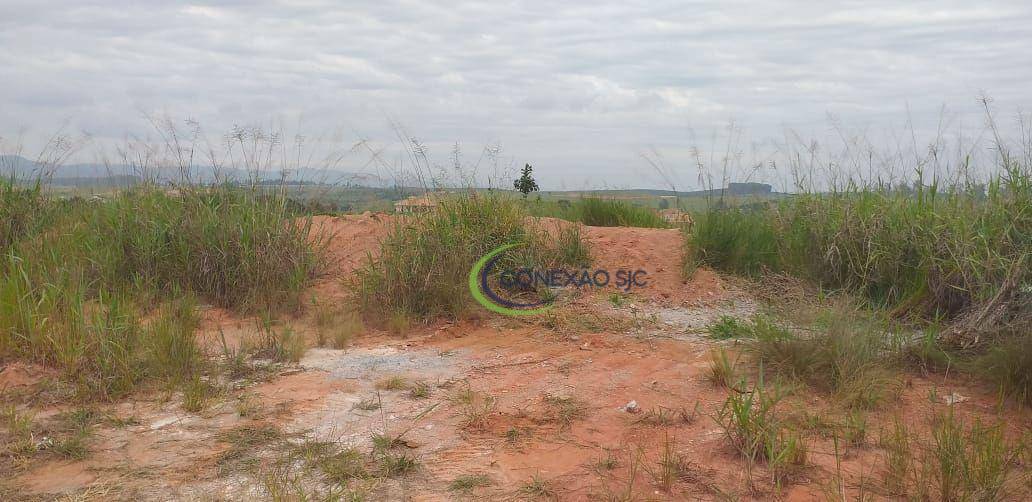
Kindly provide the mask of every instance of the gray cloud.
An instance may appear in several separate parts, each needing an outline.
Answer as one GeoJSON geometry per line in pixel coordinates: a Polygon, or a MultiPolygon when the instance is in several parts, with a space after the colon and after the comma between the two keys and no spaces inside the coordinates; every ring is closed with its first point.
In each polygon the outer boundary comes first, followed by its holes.
{"type": "MultiPolygon", "coordinates": [[[[395,139],[387,117],[393,117],[445,159],[455,140],[475,149],[497,142],[517,162],[534,162],[546,187],[658,185],[638,153],[655,148],[672,167],[690,166],[690,147],[713,148],[712,133],[722,137],[729,119],[742,127],[744,164],[768,158],[752,148],[791,129],[806,137],[829,137],[829,113],[858,128],[897,130],[907,119],[924,139],[939,127],[941,105],[948,105],[951,124],[982,125],[977,99],[984,90],[1006,114],[1029,104],[1028,82],[1032,81],[1032,7],[1026,2],[919,1],[773,2],[698,1],[682,2],[455,2],[393,1],[213,2],[189,4],[166,2],[7,2],[0,5],[0,135],[10,136],[26,126],[42,135],[63,123],[92,133],[99,144],[149,130],[144,111],[198,120],[208,131],[222,131],[237,123],[299,122],[308,133],[342,130],[353,138],[395,139]]],[[[698,184],[691,173],[680,176],[686,188],[698,184]]],[[[365,164],[356,157],[347,168],[365,164]]]]}

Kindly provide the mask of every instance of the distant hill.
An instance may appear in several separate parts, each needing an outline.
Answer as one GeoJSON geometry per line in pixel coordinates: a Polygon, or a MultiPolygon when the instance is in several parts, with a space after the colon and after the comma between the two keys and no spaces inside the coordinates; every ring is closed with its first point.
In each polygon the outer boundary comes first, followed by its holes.
{"type": "MultiPolygon", "coordinates": [[[[123,186],[127,183],[140,183],[145,177],[159,182],[178,181],[184,178],[179,169],[167,168],[153,169],[143,174],[132,166],[121,164],[108,165],[96,163],[82,163],[59,165],[52,172],[42,173],[37,163],[17,155],[0,155],[0,176],[22,180],[33,180],[42,174],[46,174],[48,183],[58,186],[123,186]]],[[[341,186],[381,188],[390,186],[391,182],[373,174],[348,172],[325,169],[299,169],[295,170],[278,170],[258,173],[256,182],[269,184],[282,183],[302,185],[337,185],[341,186]]],[[[210,183],[216,180],[215,172],[209,167],[194,166],[186,174],[189,180],[199,183],[210,183]]],[[[254,180],[252,173],[238,169],[225,169],[218,172],[218,181],[243,182],[254,180]]]]}
{"type": "Polygon", "coordinates": [[[756,195],[777,197],[785,194],[773,191],[772,185],[761,183],[729,183],[727,188],[691,191],[679,191],[656,189],[597,190],[557,191],[547,191],[548,194],[573,196],[580,195],[603,195],[616,196],[685,197],[705,197],[726,195],[733,196],[743,196],[756,195]]]}

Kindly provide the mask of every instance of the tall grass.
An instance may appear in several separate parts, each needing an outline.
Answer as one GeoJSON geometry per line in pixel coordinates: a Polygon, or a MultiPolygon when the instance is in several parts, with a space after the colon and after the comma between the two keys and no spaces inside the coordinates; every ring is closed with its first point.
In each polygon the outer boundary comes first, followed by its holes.
{"type": "Polygon", "coordinates": [[[911,190],[852,185],[844,190],[822,194],[802,194],[758,210],[736,209],[711,209],[698,218],[686,242],[686,267],[704,264],[734,272],[754,274],[766,269],[791,272],[832,288],[845,288],[859,293],[875,305],[892,309],[900,315],[954,321],[968,335],[962,343],[976,345],[979,333],[1030,317],[1032,270],[1032,166],[1011,165],[983,189],[977,186],[917,185],[911,190]]]}
{"type": "Polygon", "coordinates": [[[532,215],[554,217],[582,223],[588,226],[666,228],[671,227],[656,211],[651,208],[636,205],[628,201],[595,197],[584,197],[571,202],[553,203],[542,201],[531,204],[529,208],[532,215]]]}
{"type": "Polygon", "coordinates": [[[118,193],[103,201],[77,204],[41,199],[44,210],[57,212],[45,228],[40,228],[13,242],[0,268],[0,358],[16,357],[58,367],[85,397],[115,398],[132,390],[136,384],[151,377],[176,383],[193,373],[201,357],[194,343],[194,298],[245,312],[295,309],[306,281],[315,273],[319,257],[306,220],[295,221],[282,198],[227,186],[207,188],[186,187],[176,194],[149,186],[118,193]]]}
{"type": "Polygon", "coordinates": [[[379,260],[366,266],[358,274],[359,295],[363,312],[382,321],[400,317],[430,319],[438,317],[459,317],[467,313],[473,301],[468,290],[467,278],[473,264],[485,254],[502,245],[516,243],[526,243],[505,258],[508,265],[558,264],[577,265],[587,262],[587,250],[580,238],[576,227],[572,226],[559,231],[559,235],[551,237],[543,230],[532,226],[522,203],[502,196],[473,194],[442,200],[434,212],[399,221],[382,243],[382,252],[379,260]]]}
{"type": "Polygon", "coordinates": [[[14,179],[0,179],[0,253],[6,253],[13,244],[24,237],[34,232],[41,226],[45,209],[41,186],[37,183],[30,187],[22,187],[17,185],[14,179]]]}
{"type": "Polygon", "coordinates": [[[832,395],[847,406],[868,410],[894,398],[902,386],[896,375],[892,339],[873,322],[841,307],[820,310],[810,328],[798,333],[781,328],[759,317],[749,330],[753,337],[745,347],[767,368],[785,376],[802,381],[817,389],[832,395]]]}
{"type": "Polygon", "coordinates": [[[1002,423],[984,424],[976,418],[973,422],[964,422],[950,406],[946,411],[937,411],[931,417],[931,437],[909,433],[900,418],[896,419],[891,429],[881,437],[881,443],[887,452],[884,463],[885,471],[885,487],[895,495],[906,495],[909,499],[958,501],[967,500],[1014,500],[1025,490],[1021,486],[1027,473],[1022,472],[1021,457],[1026,454],[1029,445],[1026,437],[1007,440],[1002,423]]]}

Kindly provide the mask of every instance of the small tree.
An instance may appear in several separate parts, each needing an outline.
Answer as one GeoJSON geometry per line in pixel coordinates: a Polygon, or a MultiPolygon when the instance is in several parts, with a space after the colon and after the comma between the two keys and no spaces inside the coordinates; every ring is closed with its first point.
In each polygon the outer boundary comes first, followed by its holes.
{"type": "Polygon", "coordinates": [[[530,192],[534,192],[539,190],[539,188],[532,176],[532,166],[529,164],[525,164],[520,178],[514,181],[514,188],[518,191],[523,194],[523,198],[526,199],[530,192]]]}

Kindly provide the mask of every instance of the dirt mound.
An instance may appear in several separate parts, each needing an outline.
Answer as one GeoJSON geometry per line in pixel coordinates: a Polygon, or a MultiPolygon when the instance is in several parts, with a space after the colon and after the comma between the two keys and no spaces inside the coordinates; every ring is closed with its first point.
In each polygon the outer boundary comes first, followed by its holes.
{"type": "Polygon", "coordinates": [[[325,245],[327,262],[326,272],[332,277],[343,277],[349,275],[371,259],[375,259],[380,254],[380,242],[389,230],[392,219],[389,215],[366,212],[359,215],[327,216],[316,216],[312,218],[312,235],[317,239],[322,239],[325,245]]]}
{"type": "Polygon", "coordinates": [[[719,277],[710,270],[700,269],[688,280],[682,278],[682,245],[683,239],[679,230],[670,229],[583,226],[582,234],[589,245],[594,259],[593,268],[604,268],[614,275],[613,270],[645,270],[645,286],[630,290],[636,295],[660,302],[679,305],[700,300],[707,300],[720,295],[724,289],[719,277]]]}

